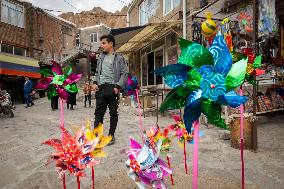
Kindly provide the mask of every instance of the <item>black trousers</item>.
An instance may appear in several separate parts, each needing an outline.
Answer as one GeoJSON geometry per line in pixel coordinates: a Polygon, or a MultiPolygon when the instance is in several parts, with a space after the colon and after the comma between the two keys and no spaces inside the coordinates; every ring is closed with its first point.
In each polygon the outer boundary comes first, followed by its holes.
{"type": "Polygon", "coordinates": [[[89,104],[89,107],[91,107],[91,95],[85,95],[85,102],[84,103],[86,108],[86,103],[88,100],[89,104]]]}
{"type": "Polygon", "coordinates": [[[96,101],[95,118],[94,127],[97,127],[101,122],[103,125],[104,116],[108,106],[109,109],[110,117],[110,124],[109,135],[110,135],[114,136],[117,125],[118,119],[118,112],[117,112],[119,101],[119,97],[114,91],[114,85],[109,84],[105,84],[99,87],[99,91],[96,92],[96,101]]]}

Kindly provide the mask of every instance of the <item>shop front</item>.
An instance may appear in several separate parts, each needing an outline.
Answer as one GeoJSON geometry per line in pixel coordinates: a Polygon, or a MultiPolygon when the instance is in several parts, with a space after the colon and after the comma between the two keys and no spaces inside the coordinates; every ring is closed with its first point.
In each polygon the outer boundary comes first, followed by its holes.
{"type": "MultiPolygon", "coordinates": [[[[213,39],[204,35],[204,30],[211,31],[212,27],[202,28],[202,22],[212,23],[206,16],[207,11],[211,13],[211,19],[216,23],[216,31],[219,30],[224,37],[234,60],[241,56],[247,57],[252,64],[257,56],[261,56],[261,66],[257,68],[248,66],[246,81],[243,86],[244,94],[250,98],[244,107],[245,113],[255,116],[268,113],[284,111],[284,85],[283,81],[284,71],[284,35],[283,30],[284,22],[284,6],[283,1],[277,0],[255,0],[251,1],[231,0],[217,0],[200,10],[191,14],[190,18],[192,21],[192,40],[209,47],[213,39]]],[[[232,120],[232,117],[239,117],[241,111],[236,108],[224,108],[224,117],[228,120],[232,120]]],[[[252,127],[252,136],[253,140],[252,145],[253,150],[257,148],[257,142],[256,127],[252,127]]]]}
{"type": "Polygon", "coordinates": [[[1,89],[3,89],[7,90],[10,94],[13,100],[17,100],[22,101],[23,99],[23,89],[22,91],[24,81],[24,77],[28,77],[35,82],[36,82],[37,79],[41,77],[41,75],[39,72],[39,66],[38,62],[34,59],[29,58],[25,57],[12,55],[3,53],[0,53],[0,83],[1,89]]]}

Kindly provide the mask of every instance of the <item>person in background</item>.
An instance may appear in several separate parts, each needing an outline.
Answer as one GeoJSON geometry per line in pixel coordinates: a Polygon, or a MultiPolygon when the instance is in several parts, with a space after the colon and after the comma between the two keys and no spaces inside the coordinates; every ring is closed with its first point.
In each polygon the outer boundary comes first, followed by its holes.
{"type": "Polygon", "coordinates": [[[115,41],[114,37],[111,35],[104,35],[100,37],[101,47],[103,51],[97,63],[96,72],[93,84],[93,88],[96,92],[96,103],[95,116],[94,127],[96,127],[103,122],[104,117],[107,107],[109,108],[110,118],[110,124],[109,135],[113,137],[109,145],[115,144],[115,138],[114,136],[117,125],[118,119],[118,111],[117,113],[119,102],[119,93],[123,87],[124,89],[127,78],[127,66],[124,59],[122,55],[119,54],[114,51],[115,41]]]}
{"type": "Polygon", "coordinates": [[[30,77],[25,77],[25,82],[23,87],[24,95],[25,104],[26,104],[25,108],[29,107],[33,105],[34,105],[34,102],[33,104],[31,94],[33,86],[32,81],[28,78],[30,77]]]}
{"type": "Polygon", "coordinates": [[[59,96],[58,95],[56,96],[51,97],[51,106],[52,110],[57,110],[58,108],[58,102],[59,96]]]}
{"type": "Polygon", "coordinates": [[[84,91],[85,96],[84,107],[86,107],[87,100],[89,103],[89,107],[91,107],[91,92],[92,88],[90,84],[90,81],[88,80],[86,80],[85,83],[83,91],[84,91]]]}
{"type": "Polygon", "coordinates": [[[68,92],[69,97],[67,101],[66,100],[67,105],[67,109],[69,109],[70,106],[70,110],[74,110],[73,106],[76,105],[76,98],[77,92],[68,92]]]}

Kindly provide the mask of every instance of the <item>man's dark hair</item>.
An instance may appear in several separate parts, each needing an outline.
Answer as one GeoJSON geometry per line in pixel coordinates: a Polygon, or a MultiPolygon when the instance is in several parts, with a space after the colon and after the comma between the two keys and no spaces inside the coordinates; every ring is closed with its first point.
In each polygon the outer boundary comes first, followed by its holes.
{"type": "Polygon", "coordinates": [[[106,39],[106,41],[114,43],[113,44],[113,48],[115,45],[115,40],[113,35],[109,34],[110,35],[104,35],[100,37],[100,41],[103,41],[101,40],[106,39]]]}

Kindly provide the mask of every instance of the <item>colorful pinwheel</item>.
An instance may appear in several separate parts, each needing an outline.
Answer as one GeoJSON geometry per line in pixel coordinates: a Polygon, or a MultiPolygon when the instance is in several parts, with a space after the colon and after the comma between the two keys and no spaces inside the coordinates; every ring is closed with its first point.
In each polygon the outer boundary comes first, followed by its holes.
{"type": "Polygon", "coordinates": [[[134,139],[130,139],[130,150],[126,152],[127,156],[130,159],[126,161],[127,166],[130,167],[128,174],[130,178],[134,180],[140,189],[143,189],[149,186],[156,188],[167,188],[164,182],[164,178],[172,173],[171,169],[169,169],[164,161],[159,158],[162,142],[160,139],[157,143],[157,147],[153,148],[149,146],[145,143],[143,147],[134,139]]]}
{"type": "Polygon", "coordinates": [[[56,166],[58,170],[59,176],[63,176],[66,170],[68,170],[77,177],[81,176],[85,176],[85,169],[94,165],[98,164],[91,153],[95,148],[95,147],[99,141],[97,139],[86,141],[86,138],[83,132],[79,131],[76,135],[76,137],[72,137],[67,130],[63,127],[61,127],[62,136],[62,140],[56,139],[51,139],[42,143],[52,147],[57,151],[51,155],[51,159],[56,162],[56,166]]]}
{"type": "Polygon", "coordinates": [[[193,135],[187,132],[186,128],[182,120],[179,116],[174,115],[172,116],[175,121],[175,124],[170,125],[168,128],[170,131],[174,131],[174,136],[178,138],[178,143],[179,147],[183,148],[184,146],[184,141],[188,142],[192,142],[193,140],[193,135]]]}
{"type": "Polygon", "coordinates": [[[245,48],[241,50],[243,51],[238,53],[236,52],[232,52],[233,60],[233,62],[236,62],[242,59],[247,57],[248,58],[248,62],[246,71],[245,80],[249,83],[253,85],[255,85],[256,84],[255,77],[261,75],[265,73],[265,70],[258,69],[261,67],[262,57],[261,55],[256,56],[253,53],[251,48],[245,48]]]}
{"type": "Polygon", "coordinates": [[[127,80],[126,91],[127,89],[127,94],[128,96],[132,96],[132,95],[136,96],[136,90],[139,89],[137,78],[134,76],[129,75],[127,80]]]}
{"type": "Polygon", "coordinates": [[[158,127],[152,127],[148,130],[146,130],[146,136],[147,134],[146,142],[150,147],[155,148],[157,146],[157,142],[160,140],[162,141],[161,148],[161,152],[168,152],[170,148],[171,142],[168,135],[169,131],[167,128],[163,130],[162,130],[158,127]]]}
{"type": "Polygon", "coordinates": [[[255,56],[252,52],[244,50],[243,52],[248,58],[248,63],[246,72],[247,72],[245,77],[247,82],[248,81],[251,84],[255,85],[256,84],[255,77],[261,75],[265,73],[265,70],[258,69],[261,67],[262,56],[261,55],[257,56],[255,56]]]}
{"type": "Polygon", "coordinates": [[[89,120],[86,122],[86,126],[84,129],[84,133],[86,137],[86,140],[89,141],[97,140],[98,142],[95,146],[94,150],[91,153],[92,156],[95,157],[106,157],[106,153],[103,151],[103,147],[104,147],[111,141],[112,137],[110,136],[104,136],[103,133],[103,125],[101,124],[99,124],[92,132],[91,127],[91,123],[89,120]]]}
{"type": "Polygon", "coordinates": [[[47,94],[49,99],[52,97],[60,95],[58,96],[66,101],[68,99],[68,95],[67,91],[73,93],[80,91],[77,87],[75,82],[76,82],[81,78],[81,74],[76,74],[72,73],[72,67],[70,66],[63,68],[56,62],[52,60],[52,66],[51,70],[46,68],[41,70],[41,72],[44,78],[36,85],[36,89],[38,89],[47,90],[47,94]]]}
{"type": "Polygon", "coordinates": [[[247,97],[240,96],[233,91],[235,88],[240,86],[244,81],[248,59],[243,59],[232,65],[232,57],[222,36],[219,33],[215,38],[211,47],[208,49],[199,44],[182,39],[180,41],[181,54],[179,58],[178,63],[166,66],[154,71],[155,74],[163,76],[165,81],[172,89],[160,107],[160,111],[164,111],[168,109],[178,109],[185,106],[184,115],[184,120],[187,132],[191,132],[192,123],[199,118],[202,112],[207,118],[209,123],[222,128],[228,128],[221,116],[221,105],[228,105],[235,108],[247,101],[247,97]]]}

